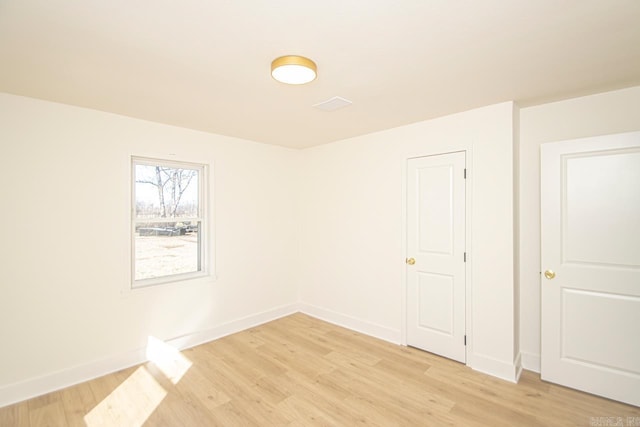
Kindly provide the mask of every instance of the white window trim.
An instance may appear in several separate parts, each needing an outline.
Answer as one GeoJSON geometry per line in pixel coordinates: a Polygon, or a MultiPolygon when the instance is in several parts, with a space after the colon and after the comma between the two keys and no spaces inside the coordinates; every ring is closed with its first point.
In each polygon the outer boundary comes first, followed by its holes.
{"type": "MultiPolygon", "coordinates": [[[[211,220],[208,213],[209,168],[207,164],[184,161],[179,161],[148,157],[131,156],[130,167],[131,174],[130,191],[130,244],[130,285],[129,290],[139,290],[163,284],[173,284],[185,281],[209,277],[211,265],[209,258],[210,224],[211,220]],[[136,183],[135,168],[137,164],[154,166],[158,165],[170,167],[195,169],[199,170],[198,203],[199,216],[180,218],[185,221],[200,221],[200,246],[199,244],[200,260],[200,271],[165,276],[139,280],[135,280],[135,234],[136,224],[151,221],[147,219],[139,219],[135,218],[136,194],[136,183]]],[[[154,218],[152,222],[176,222],[176,218],[154,218]]]]}

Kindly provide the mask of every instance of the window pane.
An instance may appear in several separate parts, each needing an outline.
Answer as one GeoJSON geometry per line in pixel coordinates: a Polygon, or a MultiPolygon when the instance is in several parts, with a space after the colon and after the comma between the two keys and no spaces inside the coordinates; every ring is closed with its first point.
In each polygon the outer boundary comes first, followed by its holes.
{"type": "Polygon", "coordinates": [[[199,217],[198,197],[199,193],[199,169],[193,169],[155,165],[135,164],[135,218],[172,218],[199,217]]]}
{"type": "Polygon", "coordinates": [[[146,222],[137,224],[135,232],[135,280],[141,280],[179,274],[189,273],[201,271],[200,258],[200,252],[201,226],[200,222],[166,222],[160,223],[146,222]]]}

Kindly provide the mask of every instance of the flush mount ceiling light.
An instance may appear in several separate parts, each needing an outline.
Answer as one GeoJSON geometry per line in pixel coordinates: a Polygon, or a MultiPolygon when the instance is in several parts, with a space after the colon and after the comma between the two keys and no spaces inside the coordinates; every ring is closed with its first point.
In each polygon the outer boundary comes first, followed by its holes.
{"type": "Polygon", "coordinates": [[[314,80],[317,75],[317,65],[311,60],[301,56],[291,55],[276,58],[271,65],[271,74],[274,79],[280,82],[288,84],[297,85],[308,83],[314,80]]]}

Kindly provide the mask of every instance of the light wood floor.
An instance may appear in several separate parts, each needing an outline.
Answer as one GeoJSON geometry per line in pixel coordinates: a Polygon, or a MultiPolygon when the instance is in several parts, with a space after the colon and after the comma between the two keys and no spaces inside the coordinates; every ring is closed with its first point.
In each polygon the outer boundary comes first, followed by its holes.
{"type": "Polygon", "coordinates": [[[119,426],[137,425],[160,426],[350,426],[361,425],[384,426],[546,426],[603,425],[640,426],[640,409],[540,381],[538,375],[525,371],[518,385],[475,372],[463,365],[414,349],[394,345],[302,315],[297,314],[182,352],[184,363],[171,358],[155,363],[151,362],[24,402],[0,409],[0,426],[119,426]],[[182,369],[190,364],[181,378],[182,369]]]}

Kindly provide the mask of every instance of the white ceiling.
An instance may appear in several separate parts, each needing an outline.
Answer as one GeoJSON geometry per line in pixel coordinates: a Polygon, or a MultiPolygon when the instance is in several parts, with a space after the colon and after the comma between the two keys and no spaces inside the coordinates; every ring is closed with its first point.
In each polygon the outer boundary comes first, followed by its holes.
{"type": "Polygon", "coordinates": [[[169,124],[269,143],[299,148],[311,146],[509,100],[527,105],[640,84],[640,0],[127,0],[0,0],[0,91],[86,107],[169,124]],[[284,54],[299,54],[312,58],[318,65],[319,79],[305,86],[286,86],[270,78],[270,61],[284,54]],[[353,105],[334,112],[323,112],[311,106],[337,95],[353,101],[353,105]]]}

